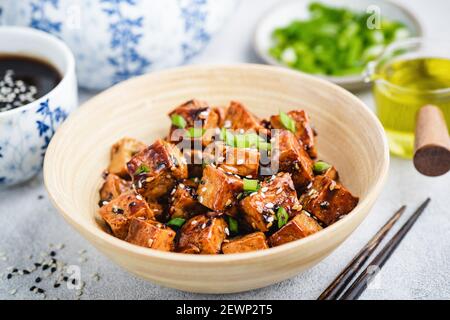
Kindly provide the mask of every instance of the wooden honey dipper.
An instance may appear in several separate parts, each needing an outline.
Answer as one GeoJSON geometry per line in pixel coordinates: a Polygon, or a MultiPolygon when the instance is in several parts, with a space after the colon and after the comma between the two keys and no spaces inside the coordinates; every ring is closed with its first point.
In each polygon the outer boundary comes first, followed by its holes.
{"type": "Polygon", "coordinates": [[[415,149],[413,161],[416,169],[421,173],[428,176],[439,176],[447,173],[450,169],[450,139],[444,117],[442,112],[438,107],[431,105],[426,105],[420,109],[417,115],[417,118],[415,134],[415,149]]]}

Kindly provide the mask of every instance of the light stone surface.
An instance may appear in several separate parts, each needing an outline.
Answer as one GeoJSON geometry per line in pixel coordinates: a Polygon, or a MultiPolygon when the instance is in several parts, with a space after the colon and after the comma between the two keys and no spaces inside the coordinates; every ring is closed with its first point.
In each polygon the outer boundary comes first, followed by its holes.
{"type": "MultiPolygon", "coordinates": [[[[423,177],[415,171],[410,161],[392,157],[388,181],[385,188],[370,215],[352,235],[333,253],[321,263],[300,275],[270,287],[238,294],[222,295],[203,295],[187,293],[158,286],[135,277],[113,264],[70,227],[50,204],[40,175],[26,184],[0,192],[0,299],[40,299],[44,296],[30,292],[29,288],[35,285],[45,289],[47,299],[216,299],[315,299],[366,242],[402,204],[408,204],[408,208],[395,230],[401,225],[418,205],[429,196],[433,199],[428,208],[409,233],[361,299],[450,299],[450,174],[436,178],[423,177]],[[77,291],[69,289],[65,284],[56,289],[52,287],[56,277],[44,278],[38,285],[34,281],[41,271],[7,279],[8,267],[26,268],[39,258],[41,252],[50,252],[50,244],[56,244],[65,243],[65,248],[57,252],[56,258],[70,265],[80,266],[81,278],[86,284],[81,297],[77,296],[77,291]],[[95,280],[94,273],[100,274],[100,280],[95,280]]],[[[247,0],[242,2],[235,15],[228,25],[211,43],[205,52],[191,63],[259,62],[251,48],[251,38],[255,22],[276,0],[247,0]]],[[[438,37],[438,33],[447,38],[450,25],[446,16],[450,10],[450,1],[402,0],[414,11],[424,24],[426,34],[438,37]]],[[[373,104],[370,92],[359,92],[359,96],[372,108],[373,104]]],[[[88,99],[93,93],[81,92],[82,100],[88,99]]]]}

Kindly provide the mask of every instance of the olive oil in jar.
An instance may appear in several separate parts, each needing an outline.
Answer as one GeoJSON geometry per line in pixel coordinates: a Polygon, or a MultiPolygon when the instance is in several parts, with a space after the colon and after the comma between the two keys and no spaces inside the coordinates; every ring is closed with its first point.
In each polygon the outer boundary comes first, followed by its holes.
{"type": "Polygon", "coordinates": [[[375,82],[373,90],[377,109],[377,114],[385,129],[388,137],[391,153],[410,159],[413,155],[415,124],[417,111],[426,104],[432,104],[438,106],[443,112],[448,127],[450,128],[450,59],[445,58],[421,57],[422,58],[398,59],[380,66],[375,72],[374,78],[375,82]]]}

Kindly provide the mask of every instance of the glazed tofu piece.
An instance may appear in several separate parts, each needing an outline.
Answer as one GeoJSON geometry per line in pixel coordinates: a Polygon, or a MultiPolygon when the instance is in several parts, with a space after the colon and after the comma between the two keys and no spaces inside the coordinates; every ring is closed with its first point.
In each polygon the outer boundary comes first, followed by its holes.
{"type": "Polygon", "coordinates": [[[271,163],[273,171],[283,171],[291,173],[293,182],[297,190],[301,190],[309,184],[313,179],[313,162],[307,153],[302,147],[300,142],[295,138],[294,134],[286,130],[281,130],[274,136],[275,142],[273,145],[271,163]]]}
{"type": "Polygon", "coordinates": [[[280,173],[268,180],[261,183],[261,188],[256,192],[246,197],[240,202],[240,206],[244,214],[244,218],[253,229],[264,232],[269,231],[269,229],[273,224],[276,217],[276,213],[279,207],[283,207],[287,212],[289,214],[294,211],[300,210],[301,207],[298,201],[296,191],[293,182],[289,173],[280,173]]]}
{"type": "Polygon", "coordinates": [[[200,177],[202,176],[203,168],[203,158],[204,160],[203,152],[202,150],[198,150],[194,148],[185,148],[187,149],[183,149],[183,155],[186,161],[188,169],[188,176],[191,177],[200,177]]]}
{"type": "Polygon", "coordinates": [[[225,254],[240,253],[261,250],[268,249],[268,247],[265,234],[261,232],[256,232],[240,237],[235,238],[227,242],[222,244],[222,252],[225,254]]]}
{"type": "Polygon", "coordinates": [[[194,254],[216,254],[220,253],[223,241],[225,240],[227,233],[229,233],[225,220],[220,217],[210,217],[206,215],[197,215],[186,222],[181,229],[178,245],[178,252],[194,254]]]}
{"type": "Polygon", "coordinates": [[[125,180],[114,174],[109,173],[106,177],[104,182],[99,192],[100,194],[100,201],[99,203],[101,207],[108,202],[116,198],[125,192],[129,191],[131,188],[131,183],[125,180]]]}
{"type": "Polygon", "coordinates": [[[126,241],[136,245],[153,249],[163,251],[174,251],[174,240],[177,233],[171,229],[163,224],[156,221],[150,220],[145,220],[137,218],[132,218],[130,222],[129,230],[125,240],[126,241]]]}
{"type": "Polygon", "coordinates": [[[203,205],[211,210],[231,215],[235,215],[237,212],[237,195],[243,192],[243,180],[237,176],[229,174],[213,165],[207,165],[204,169],[202,178],[198,187],[198,201],[203,205]]]}
{"type": "Polygon", "coordinates": [[[197,199],[197,192],[198,184],[192,180],[188,179],[178,184],[171,193],[169,200],[170,205],[169,210],[169,214],[171,218],[180,218],[189,219],[192,215],[197,214],[206,213],[206,208],[199,203],[197,199]]]}
{"type": "MultiPolygon", "coordinates": [[[[303,110],[294,110],[287,113],[288,117],[289,116],[295,121],[296,125],[295,136],[301,143],[303,147],[308,153],[311,158],[317,158],[317,151],[315,145],[315,139],[314,134],[308,114],[303,110]]],[[[271,127],[274,129],[286,129],[283,125],[280,120],[280,115],[273,115],[270,119],[271,127]]]]}
{"type": "Polygon", "coordinates": [[[213,107],[213,111],[218,115],[218,127],[221,128],[223,127],[225,120],[227,109],[227,108],[218,106],[220,107],[213,107]]]}
{"type": "Polygon", "coordinates": [[[317,221],[310,217],[308,213],[303,211],[298,214],[290,221],[284,226],[276,232],[269,237],[269,243],[271,247],[277,246],[296,240],[301,239],[321,230],[322,228],[317,221]]]}
{"type": "Polygon", "coordinates": [[[188,171],[186,161],[178,148],[172,144],[160,139],[134,156],[127,164],[129,174],[133,179],[134,186],[138,192],[148,199],[156,199],[169,193],[175,185],[177,180],[181,180],[188,177],[188,171]]]}
{"type": "Polygon", "coordinates": [[[107,170],[108,172],[119,176],[123,178],[127,178],[128,176],[127,163],[134,155],[147,147],[144,143],[132,138],[125,137],[120,140],[113,145],[111,149],[110,156],[110,162],[109,166],[107,170]]]}
{"type": "Polygon", "coordinates": [[[359,200],[358,198],[353,196],[348,190],[338,183],[326,176],[316,176],[312,185],[300,198],[300,202],[305,210],[311,213],[319,220],[327,226],[337,221],[340,217],[349,213],[357,204],[359,200]]]}
{"type": "Polygon", "coordinates": [[[331,179],[337,181],[339,180],[339,176],[337,171],[335,167],[333,166],[332,166],[326,170],[326,171],[321,174],[325,176],[326,176],[331,179]]]}
{"type": "Polygon", "coordinates": [[[245,130],[243,131],[252,130],[257,132],[260,130],[265,128],[260,124],[260,120],[246,109],[243,104],[233,101],[232,100],[227,110],[224,123],[224,127],[229,129],[236,130],[245,130]]]}
{"type": "MultiPolygon", "coordinates": [[[[211,129],[219,128],[220,116],[217,112],[217,109],[209,106],[206,102],[194,99],[193,99],[177,107],[169,113],[169,118],[174,115],[178,115],[182,117],[186,123],[185,129],[196,127],[203,128],[206,132],[203,137],[203,145],[206,145],[210,143],[214,134],[215,130],[207,130],[211,129]]],[[[176,130],[181,128],[172,125],[169,134],[169,141],[174,142],[179,142],[184,134],[183,130],[176,130]]]]}
{"type": "Polygon", "coordinates": [[[123,239],[127,236],[131,218],[135,218],[154,219],[154,212],[149,207],[147,203],[143,198],[143,197],[131,191],[130,192],[122,194],[110,202],[99,209],[99,214],[109,226],[114,236],[123,239]]]}
{"type": "Polygon", "coordinates": [[[260,158],[260,154],[257,149],[243,148],[238,148],[228,147],[224,149],[223,157],[224,161],[219,166],[219,168],[223,168],[227,172],[241,176],[250,178],[254,178],[258,176],[259,164],[260,158]]]}

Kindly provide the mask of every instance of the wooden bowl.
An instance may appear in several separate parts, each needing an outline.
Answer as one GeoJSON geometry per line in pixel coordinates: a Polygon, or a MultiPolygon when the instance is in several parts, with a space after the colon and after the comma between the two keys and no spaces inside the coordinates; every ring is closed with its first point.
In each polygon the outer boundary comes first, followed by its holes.
{"type": "Polygon", "coordinates": [[[120,84],[96,96],[73,113],[57,132],[50,144],[45,158],[44,169],[45,183],[53,203],[66,220],[97,248],[115,262],[136,275],[162,285],[192,292],[215,293],[226,293],[243,291],[263,287],[291,277],[321,261],[346,239],[367,215],[380,192],[387,174],[389,159],[387,140],[380,122],[360,100],[340,87],[323,80],[286,69],[269,66],[243,64],[227,66],[198,66],[186,67],[145,75],[120,84]],[[117,140],[124,136],[136,137],[150,144],[157,138],[167,134],[170,122],[167,113],[175,106],[193,97],[205,100],[213,104],[227,105],[231,98],[243,102],[252,112],[262,117],[296,108],[304,108],[309,114],[319,134],[318,145],[320,159],[327,160],[336,166],[344,183],[360,200],[358,206],[347,216],[331,226],[307,238],[264,251],[227,255],[192,255],[163,252],[136,246],[116,238],[106,232],[103,223],[97,214],[98,190],[102,182],[101,173],[108,164],[110,147],[117,140]]]}

